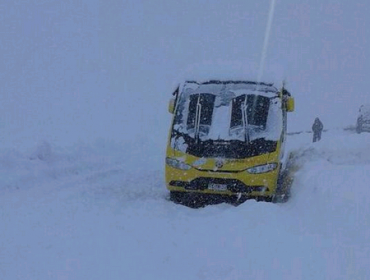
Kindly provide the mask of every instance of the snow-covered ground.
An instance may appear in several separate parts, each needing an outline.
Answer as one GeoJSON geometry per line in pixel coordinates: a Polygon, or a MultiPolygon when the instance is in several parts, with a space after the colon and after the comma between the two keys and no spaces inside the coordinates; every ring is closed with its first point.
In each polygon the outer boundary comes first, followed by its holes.
{"type": "Polygon", "coordinates": [[[370,247],[370,205],[368,201],[370,193],[370,134],[357,134],[338,130],[324,133],[321,142],[311,143],[311,134],[290,135],[288,139],[288,149],[295,152],[296,163],[299,167],[293,184],[291,200],[284,204],[274,204],[250,200],[237,207],[226,204],[213,205],[197,209],[188,208],[168,201],[164,181],[164,152],[146,142],[129,144],[100,140],[93,144],[77,144],[73,146],[61,147],[43,141],[28,151],[5,149],[0,152],[0,279],[187,279],[295,279],[369,279],[370,247]]]}

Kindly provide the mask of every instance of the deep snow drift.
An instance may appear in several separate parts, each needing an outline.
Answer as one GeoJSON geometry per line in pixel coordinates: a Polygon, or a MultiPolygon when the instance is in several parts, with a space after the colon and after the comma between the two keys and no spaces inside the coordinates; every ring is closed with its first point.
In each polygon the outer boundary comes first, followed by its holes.
{"type": "Polygon", "coordinates": [[[198,209],[191,209],[168,201],[164,181],[164,152],[150,148],[150,143],[125,144],[101,140],[92,145],[83,144],[67,147],[59,147],[47,142],[41,143],[31,151],[4,150],[0,152],[0,279],[285,279],[369,279],[368,266],[370,259],[370,207],[366,200],[370,194],[370,134],[356,134],[339,130],[324,133],[322,142],[311,143],[311,134],[290,135],[287,143],[290,151],[294,151],[296,163],[299,168],[292,189],[292,198],[286,204],[274,204],[250,200],[237,207],[226,204],[213,205],[198,209]]]}

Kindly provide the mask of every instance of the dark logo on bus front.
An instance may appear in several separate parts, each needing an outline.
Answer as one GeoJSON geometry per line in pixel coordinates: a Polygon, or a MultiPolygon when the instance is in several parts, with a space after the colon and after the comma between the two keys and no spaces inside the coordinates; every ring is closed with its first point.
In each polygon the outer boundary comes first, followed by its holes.
{"type": "Polygon", "coordinates": [[[219,159],[217,159],[215,163],[216,168],[222,168],[224,164],[223,160],[219,159]]]}

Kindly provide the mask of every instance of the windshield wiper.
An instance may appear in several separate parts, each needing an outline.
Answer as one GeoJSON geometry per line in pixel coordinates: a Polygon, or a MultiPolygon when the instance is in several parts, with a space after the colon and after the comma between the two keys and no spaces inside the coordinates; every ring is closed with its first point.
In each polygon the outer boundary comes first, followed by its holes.
{"type": "Polygon", "coordinates": [[[248,126],[249,126],[248,121],[248,116],[247,112],[248,108],[247,101],[247,96],[245,96],[245,101],[242,105],[242,116],[244,131],[245,142],[249,143],[250,141],[249,131],[248,126]]]}
{"type": "Polygon", "coordinates": [[[200,95],[199,93],[196,107],[195,124],[194,123],[195,127],[194,132],[194,137],[197,144],[199,140],[199,129],[200,125],[201,111],[202,106],[200,102],[200,95]]]}

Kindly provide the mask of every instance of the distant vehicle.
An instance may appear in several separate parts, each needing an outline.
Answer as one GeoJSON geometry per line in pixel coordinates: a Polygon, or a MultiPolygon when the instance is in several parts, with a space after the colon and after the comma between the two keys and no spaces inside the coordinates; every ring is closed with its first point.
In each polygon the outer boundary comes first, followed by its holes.
{"type": "Polygon", "coordinates": [[[169,110],[173,115],[173,119],[169,134],[166,159],[166,184],[172,200],[178,203],[187,204],[185,200],[192,200],[194,195],[202,195],[209,198],[213,195],[219,195],[238,199],[255,198],[259,200],[273,201],[276,196],[283,193],[283,186],[286,157],[284,151],[287,123],[287,112],[294,111],[294,100],[290,93],[283,88],[279,90],[271,84],[248,81],[226,81],[215,80],[205,82],[187,81],[174,92],[174,98],[170,101],[169,110]]]}
{"type": "Polygon", "coordinates": [[[359,114],[357,119],[356,130],[357,133],[365,132],[370,132],[370,105],[362,105],[359,109],[359,114]]]}

